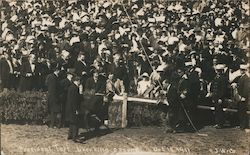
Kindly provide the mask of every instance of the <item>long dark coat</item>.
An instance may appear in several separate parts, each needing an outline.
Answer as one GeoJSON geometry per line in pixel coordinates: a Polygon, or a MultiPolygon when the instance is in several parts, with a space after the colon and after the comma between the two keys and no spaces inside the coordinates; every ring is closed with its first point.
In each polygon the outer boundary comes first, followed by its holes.
{"type": "Polygon", "coordinates": [[[65,115],[66,117],[66,121],[69,121],[71,123],[75,123],[77,122],[77,118],[76,111],[80,112],[80,107],[81,97],[79,93],[79,88],[73,83],[69,86],[67,96],[66,108],[65,112],[66,111],[65,115]]]}
{"type": "Polygon", "coordinates": [[[183,120],[183,110],[180,104],[179,97],[177,91],[178,86],[178,82],[172,82],[172,83],[169,89],[167,94],[167,98],[169,103],[169,107],[168,114],[169,124],[171,127],[175,129],[175,127],[179,122],[179,121],[183,120]]]}
{"type": "Polygon", "coordinates": [[[61,82],[60,80],[60,100],[62,107],[62,112],[64,116],[65,114],[65,108],[67,100],[68,89],[72,83],[67,77],[65,80],[64,78],[61,82]]]}
{"type": "Polygon", "coordinates": [[[58,81],[58,77],[53,73],[52,73],[48,75],[46,79],[46,84],[48,88],[48,106],[49,112],[61,112],[61,105],[59,101],[59,89],[60,89],[58,81]]]}

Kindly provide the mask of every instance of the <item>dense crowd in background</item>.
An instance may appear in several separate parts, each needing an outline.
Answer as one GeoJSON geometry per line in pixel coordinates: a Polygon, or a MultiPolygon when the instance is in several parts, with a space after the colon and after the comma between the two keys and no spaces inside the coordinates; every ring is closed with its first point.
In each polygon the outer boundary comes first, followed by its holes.
{"type": "Polygon", "coordinates": [[[94,68],[102,70],[107,74],[109,65],[114,63],[115,58],[119,59],[119,65],[123,66],[122,72],[115,77],[124,81],[125,91],[136,93],[136,86],[140,77],[143,73],[148,73],[153,84],[157,79],[161,82],[167,78],[171,81],[171,74],[178,68],[185,69],[185,63],[189,62],[193,66],[201,72],[201,77],[210,82],[214,78],[213,69],[214,63],[222,63],[234,71],[238,69],[240,64],[247,62],[247,50],[249,47],[248,25],[249,15],[249,5],[243,1],[192,1],[184,2],[178,1],[159,4],[155,2],[144,2],[140,0],[133,1],[128,5],[126,2],[125,6],[129,16],[127,16],[122,4],[117,2],[94,1],[90,2],[80,1],[48,1],[34,0],[32,1],[3,1],[1,9],[1,54],[7,53],[13,67],[12,77],[13,85],[8,87],[17,87],[22,74],[21,69],[27,60],[30,54],[34,54],[36,83],[36,89],[45,89],[44,84],[44,77],[49,73],[51,62],[59,60],[66,51],[70,53],[64,60],[67,65],[64,69],[73,68],[77,60],[80,61],[79,53],[84,53],[87,68],[86,73],[88,77],[90,74],[90,70],[94,68]],[[149,57],[151,66],[143,50],[143,48],[149,57]],[[158,72],[153,72],[151,64],[153,69],[158,72]],[[132,26],[130,23],[130,18],[132,21],[132,26]]]}
{"type": "Polygon", "coordinates": [[[240,76],[240,65],[248,63],[249,55],[249,2],[242,0],[219,0],[181,1],[154,1],[132,0],[128,2],[112,1],[54,0],[56,1],[37,0],[15,1],[3,0],[1,4],[1,45],[0,49],[1,59],[1,86],[9,89],[13,88],[18,91],[37,90],[47,91],[46,76],[59,69],[59,80],[62,81],[70,75],[80,77],[80,85],[83,92],[89,88],[90,78],[100,81],[100,86],[95,88],[95,92],[107,94],[116,94],[121,95],[125,93],[150,98],[159,98],[167,94],[170,84],[177,85],[179,91],[180,82],[183,78],[189,82],[184,92],[191,96],[207,97],[211,91],[210,87],[217,74],[217,70],[223,70],[223,75],[227,83],[225,89],[229,88],[235,77],[240,76]]]}

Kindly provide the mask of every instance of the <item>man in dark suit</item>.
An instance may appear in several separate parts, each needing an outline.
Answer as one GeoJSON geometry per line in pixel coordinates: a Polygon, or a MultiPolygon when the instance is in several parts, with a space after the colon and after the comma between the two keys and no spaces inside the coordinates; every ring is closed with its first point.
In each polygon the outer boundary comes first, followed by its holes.
{"type": "Polygon", "coordinates": [[[8,53],[6,52],[4,52],[4,56],[0,61],[0,74],[1,78],[0,78],[2,82],[2,88],[5,88],[10,89],[12,85],[12,84],[14,69],[12,62],[10,59],[10,57],[8,53]]]}
{"type": "Polygon", "coordinates": [[[69,127],[68,139],[73,139],[71,140],[76,141],[77,139],[79,127],[78,115],[80,110],[80,107],[81,97],[79,92],[80,78],[76,76],[77,77],[73,77],[73,83],[69,86],[67,94],[66,111],[66,120],[69,121],[70,124],[69,127]]]}
{"type": "Polygon", "coordinates": [[[238,91],[240,100],[239,105],[239,113],[240,127],[241,129],[245,129],[249,128],[249,117],[247,113],[248,108],[249,110],[248,103],[249,105],[250,89],[250,77],[246,74],[249,66],[245,65],[240,65],[240,70],[242,75],[241,76],[239,79],[238,84],[238,91]]]}
{"type": "Polygon", "coordinates": [[[212,79],[210,90],[210,95],[214,104],[215,108],[215,124],[216,122],[215,128],[222,128],[224,124],[224,116],[223,109],[225,102],[226,93],[227,89],[227,82],[228,82],[224,76],[223,73],[225,66],[224,64],[219,64],[215,66],[216,74],[216,75],[213,81],[212,79]]]}
{"type": "Polygon", "coordinates": [[[27,91],[31,91],[34,87],[36,85],[34,85],[36,74],[35,56],[34,54],[30,54],[28,57],[28,61],[24,61],[21,66],[21,71],[20,69],[21,77],[19,87],[19,91],[22,92],[27,91]]]}
{"type": "Polygon", "coordinates": [[[54,128],[55,126],[59,127],[60,124],[59,123],[61,116],[61,105],[59,101],[59,94],[60,90],[59,83],[59,68],[57,68],[57,64],[56,63],[52,63],[51,66],[52,69],[54,69],[54,72],[50,74],[46,77],[46,81],[45,82],[48,88],[48,109],[50,116],[50,127],[54,128]]]}
{"type": "Polygon", "coordinates": [[[77,76],[81,77],[81,84],[83,84],[83,87],[89,75],[89,66],[86,61],[85,58],[85,54],[82,52],[80,52],[78,56],[78,58],[74,65],[75,72],[77,76]]]}

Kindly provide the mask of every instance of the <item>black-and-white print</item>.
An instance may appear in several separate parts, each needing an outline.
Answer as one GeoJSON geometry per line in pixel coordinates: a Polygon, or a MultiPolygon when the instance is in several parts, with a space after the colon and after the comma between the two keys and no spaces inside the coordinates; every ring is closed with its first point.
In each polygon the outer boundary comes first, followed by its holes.
{"type": "Polygon", "coordinates": [[[250,19],[249,0],[0,0],[1,19],[0,40],[0,76],[1,154],[106,154],[129,155],[137,154],[141,155],[184,154],[249,154],[250,112],[250,66],[249,62],[250,52],[250,19]]]}

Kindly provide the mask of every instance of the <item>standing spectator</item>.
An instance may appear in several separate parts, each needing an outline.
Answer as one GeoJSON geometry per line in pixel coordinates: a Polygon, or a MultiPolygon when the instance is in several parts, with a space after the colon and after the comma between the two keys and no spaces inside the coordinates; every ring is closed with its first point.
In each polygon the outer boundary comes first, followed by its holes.
{"type": "Polygon", "coordinates": [[[19,85],[20,77],[21,62],[21,59],[19,58],[14,58],[12,59],[14,72],[13,77],[13,85],[15,90],[17,90],[19,86],[17,85],[19,85]]]}
{"type": "Polygon", "coordinates": [[[49,73],[49,69],[46,63],[46,60],[43,58],[38,58],[38,60],[36,64],[37,77],[36,78],[36,89],[39,90],[45,91],[46,90],[45,81],[46,77],[49,73]]]}
{"type": "Polygon", "coordinates": [[[67,94],[66,111],[66,120],[70,122],[69,126],[68,139],[72,139],[73,141],[77,141],[79,127],[78,124],[79,126],[78,114],[79,116],[81,98],[79,91],[80,79],[80,78],[76,76],[72,79],[73,83],[69,86],[67,94]]]}
{"type": "Polygon", "coordinates": [[[241,74],[242,74],[240,78],[239,77],[238,86],[238,92],[240,97],[239,108],[239,113],[240,127],[241,129],[245,129],[249,128],[249,117],[247,113],[248,108],[249,110],[249,105],[250,89],[250,79],[248,75],[246,74],[249,66],[247,65],[240,65],[241,74]]]}
{"type": "Polygon", "coordinates": [[[189,125],[190,124],[184,111],[185,109],[189,115],[190,114],[189,111],[191,105],[188,104],[192,104],[194,103],[190,103],[190,99],[188,97],[190,96],[188,96],[190,92],[188,88],[189,81],[187,73],[183,72],[182,70],[178,70],[179,74],[180,78],[181,77],[178,83],[177,92],[179,100],[178,98],[178,100],[180,108],[179,115],[179,121],[178,128],[181,130],[186,130],[189,125]]]}
{"type": "Polygon", "coordinates": [[[167,125],[168,125],[172,128],[170,129],[169,129],[165,132],[179,132],[180,128],[179,127],[179,122],[181,117],[180,116],[180,111],[182,114],[182,108],[179,101],[179,96],[178,91],[177,93],[180,78],[182,73],[184,72],[180,69],[177,69],[177,71],[172,73],[171,78],[170,87],[169,85],[167,96],[168,101],[169,105],[169,109],[167,113],[168,120],[167,125]]]}
{"type": "Polygon", "coordinates": [[[201,86],[198,73],[195,69],[196,68],[191,68],[190,72],[189,70],[187,85],[187,97],[185,103],[186,108],[190,115],[189,115],[192,121],[195,122],[196,122],[197,118],[197,114],[196,116],[197,111],[196,111],[198,103],[199,95],[200,94],[201,86]]]}
{"type": "Polygon", "coordinates": [[[112,66],[111,64],[108,70],[110,72],[114,73],[115,85],[117,91],[119,92],[116,92],[120,95],[124,93],[125,92],[125,88],[124,84],[125,76],[127,75],[127,71],[123,64],[123,62],[121,60],[121,56],[119,54],[115,54],[114,57],[114,62],[112,66]]]}
{"type": "Polygon", "coordinates": [[[60,56],[57,60],[58,66],[60,70],[60,74],[59,76],[61,80],[65,78],[66,78],[66,74],[68,67],[69,69],[68,62],[68,61],[70,53],[68,51],[64,50],[60,53],[62,54],[60,56]]]}
{"type": "Polygon", "coordinates": [[[109,104],[113,99],[113,97],[116,93],[116,91],[114,83],[115,82],[114,79],[114,74],[110,72],[109,74],[108,72],[108,78],[106,82],[106,93],[104,99],[103,114],[103,116],[104,124],[108,125],[108,112],[109,104]]]}
{"type": "Polygon", "coordinates": [[[9,53],[5,52],[4,51],[4,56],[0,61],[0,74],[1,78],[0,78],[2,82],[2,88],[6,89],[10,89],[12,87],[13,77],[14,70],[12,62],[10,58],[9,53]]]}
{"type": "Polygon", "coordinates": [[[35,61],[35,56],[34,54],[30,54],[28,57],[28,61],[25,61],[25,58],[24,61],[21,66],[21,77],[19,87],[19,91],[22,92],[26,91],[30,91],[34,88],[35,84],[35,74],[36,76],[35,72],[36,68],[35,61]]]}
{"type": "Polygon", "coordinates": [[[55,127],[59,127],[60,123],[61,115],[61,105],[59,101],[59,94],[60,90],[59,83],[59,73],[60,71],[56,63],[52,63],[51,66],[51,67],[54,71],[53,73],[49,74],[46,78],[46,82],[45,82],[48,88],[48,111],[50,115],[50,123],[49,127],[53,128],[55,127]]]}
{"type": "Polygon", "coordinates": [[[68,91],[69,86],[72,84],[72,79],[74,74],[75,74],[72,69],[67,72],[67,77],[64,79],[60,81],[60,91],[61,89],[60,98],[60,102],[62,106],[62,110],[61,125],[63,126],[67,125],[68,122],[65,121],[66,108],[66,104],[68,91]]]}
{"type": "Polygon", "coordinates": [[[225,105],[225,97],[227,89],[227,82],[224,76],[223,77],[223,73],[225,66],[226,65],[219,64],[215,66],[216,72],[216,76],[212,82],[211,81],[210,93],[211,93],[210,95],[215,106],[215,124],[216,122],[215,128],[222,128],[224,124],[224,117],[223,108],[225,105]]]}
{"type": "Polygon", "coordinates": [[[87,79],[89,75],[89,65],[87,64],[85,54],[82,52],[80,52],[78,56],[78,58],[76,62],[75,63],[74,67],[76,75],[80,77],[81,79],[81,84],[84,86],[87,79]]]}

